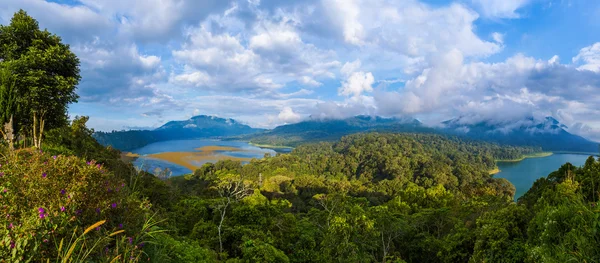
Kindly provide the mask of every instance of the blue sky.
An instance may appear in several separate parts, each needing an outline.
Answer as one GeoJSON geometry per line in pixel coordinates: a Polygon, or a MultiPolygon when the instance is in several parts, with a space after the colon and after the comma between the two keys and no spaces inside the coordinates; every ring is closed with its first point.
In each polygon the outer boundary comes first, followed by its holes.
{"type": "Polygon", "coordinates": [[[15,11],[22,8],[38,20],[41,26],[61,36],[81,60],[82,80],[78,88],[80,101],[70,107],[70,115],[90,115],[90,126],[98,130],[157,127],[169,120],[181,120],[200,114],[234,118],[256,127],[273,127],[280,124],[297,122],[310,116],[314,118],[341,118],[361,114],[414,117],[432,125],[453,117],[462,116],[465,121],[491,120],[504,123],[513,123],[531,116],[538,118],[552,116],[569,126],[569,131],[600,141],[600,1],[536,0],[468,0],[448,1],[426,0],[305,0],[287,1],[265,0],[64,0],[0,0],[0,23],[7,24],[15,11]]]}

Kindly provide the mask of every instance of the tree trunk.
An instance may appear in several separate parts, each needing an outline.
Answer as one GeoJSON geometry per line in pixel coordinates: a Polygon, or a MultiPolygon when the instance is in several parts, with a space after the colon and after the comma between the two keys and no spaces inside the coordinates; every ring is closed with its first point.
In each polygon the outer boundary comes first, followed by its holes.
{"type": "Polygon", "coordinates": [[[34,147],[38,147],[37,144],[37,133],[36,129],[37,125],[37,114],[35,111],[33,114],[33,139],[34,147]]]}
{"type": "Polygon", "coordinates": [[[39,122],[40,122],[39,132],[38,139],[38,147],[41,149],[42,140],[43,136],[44,127],[45,125],[44,114],[43,112],[40,116],[39,122]]]}
{"type": "Polygon", "coordinates": [[[231,201],[229,197],[227,197],[227,201],[223,207],[221,213],[221,217],[220,222],[218,228],[219,244],[220,248],[219,253],[219,258],[221,258],[221,255],[223,251],[222,240],[222,227],[226,213],[227,208],[231,201]]]}

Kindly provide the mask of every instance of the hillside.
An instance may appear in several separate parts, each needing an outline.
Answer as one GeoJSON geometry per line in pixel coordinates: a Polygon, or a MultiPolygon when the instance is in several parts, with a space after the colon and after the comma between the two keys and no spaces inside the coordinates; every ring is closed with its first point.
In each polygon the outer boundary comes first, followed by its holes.
{"type": "Polygon", "coordinates": [[[278,126],[272,130],[247,136],[243,136],[240,138],[251,141],[252,143],[261,144],[283,146],[296,146],[303,143],[310,142],[339,140],[342,136],[356,133],[375,132],[401,132],[424,133],[434,133],[433,129],[423,126],[418,120],[414,119],[387,118],[367,116],[356,116],[351,118],[341,119],[320,119],[308,120],[293,124],[278,126]]]}
{"type": "Polygon", "coordinates": [[[227,119],[203,115],[199,115],[183,121],[171,121],[154,130],[136,130],[124,131],[102,132],[96,132],[93,136],[103,145],[110,146],[123,151],[133,150],[144,146],[154,142],[179,139],[202,138],[216,138],[256,133],[262,131],[240,123],[232,119],[227,119]]]}
{"type": "Polygon", "coordinates": [[[505,123],[495,123],[491,121],[485,121],[472,124],[466,124],[462,117],[443,122],[444,125],[443,132],[455,135],[468,137],[468,138],[493,142],[509,145],[530,146],[542,147],[546,151],[564,151],[587,152],[598,152],[598,143],[592,142],[580,136],[569,133],[566,126],[555,119],[551,117],[547,117],[541,120],[536,120],[532,118],[527,118],[519,122],[505,123]]]}

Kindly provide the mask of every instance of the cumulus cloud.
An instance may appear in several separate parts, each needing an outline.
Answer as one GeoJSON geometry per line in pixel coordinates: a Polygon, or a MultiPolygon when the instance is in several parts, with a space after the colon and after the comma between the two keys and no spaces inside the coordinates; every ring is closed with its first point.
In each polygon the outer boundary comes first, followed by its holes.
{"type": "Polygon", "coordinates": [[[366,72],[358,71],[361,65],[360,59],[353,62],[348,62],[342,67],[341,72],[343,76],[347,78],[346,80],[342,82],[342,86],[338,89],[338,93],[343,96],[351,96],[356,97],[366,92],[370,92],[373,90],[372,86],[374,82],[374,77],[371,72],[366,72]]]}
{"type": "Polygon", "coordinates": [[[600,72],[600,41],[590,46],[585,47],[580,50],[577,56],[573,58],[573,63],[582,63],[577,69],[583,70],[587,70],[595,72],[600,72]]]}
{"type": "Polygon", "coordinates": [[[185,65],[184,72],[175,73],[172,77],[173,82],[191,85],[207,89],[217,89],[227,92],[249,91],[258,92],[271,92],[282,87],[291,82],[296,82],[308,87],[317,87],[323,85],[318,79],[334,78],[333,69],[339,67],[339,62],[335,60],[333,52],[320,49],[311,44],[304,43],[289,18],[282,17],[280,22],[265,20],[256,24],[252,30],[244,35],[227,32],[215,33],[210,30],[212,23],[223,23],[224,17],[216,17],[215,20],[203,24],[197,28],[188,29],[188,41],[182,45],[181,49],[173,50],[173,57],[179,62],[185,65]],[[200,76],[210,76],[207,78],[200,78],[200,76]]]}
{"type": "Polygon", "coordinates": [[[284,107],[278,115],[279,120],[285,123],[294,123],[300,121],[302,118],[302,116],[294,112],[291,107],[284,107]]]}
{"type": "MultiPolygon", "coordinates": [[[[0,20],[5,24],[13,13],[22,7],[40,21],[41,26],[61,35],[81,60],[82,80],[78,88],[81,104],[97,109],[115,109],[114,116],[121,118],[112,124],[100,114],[91,117],[109,128],[119,125],[150,127],[158,125],[157,120],[184,119],[193,115],[206,114],[238,119],[255,126],[268,127],[298,121],[309,115],[315,118],[343,118],[360,114],[391,116],[418,116],[421,120],[431,123],[462,115],[461,121],[474,122],[492,119],[506,124],[529,116],[553,116],[568,125],[572,132],[591,137],[599,129],[600,103],[600,43],[588,43],[566,64],[561,63],[558,56],[543,59],[520,54],[501,52],[516,34],[511,28],[496,27],[480,30],[478,20],[486,19],[485,23],[507,23],[526,14],[524,8],[534,0],[475,0],[433,5],[417,0],[307,0],[281,1],[209,0],[205,1],[177,0],[120,1],[116,0],[79,0],[75,5],[39,0],[4,0],[0,20]],[[130,115],[121,117],[124,107],[130,115]]],[[[74,107],[83,115],[82,107],[74,107]]]]}

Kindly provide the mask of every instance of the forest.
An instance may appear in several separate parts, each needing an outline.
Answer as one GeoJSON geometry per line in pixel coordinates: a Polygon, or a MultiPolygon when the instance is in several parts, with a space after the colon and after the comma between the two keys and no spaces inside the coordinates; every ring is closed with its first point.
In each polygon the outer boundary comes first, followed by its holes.
{"type": "Polygon", "coordinates": [[[582,168],[567,164],[540,180],[517,202],[513,201],[515,189],[509,181],[492,177],[488,172],[496,166],[495,161],[539,151],[534,148],[509,147],[439,135],[378,133],[348,135],[336,141],[300,145],[289,154],[278,154],[244,164],[232,160],[206,164],[192,174],[175,177],[150,174],[122,161],[118,150],[99,144],[86,124],[88,117],[67,118],[67,106],[78,98],[74,88],[80,79],[77,59],[57,36],[39,29],[37,22],[23,11],[16,13],[8,26],[0,26],[0,105],[3,137],[0,152],[0,262],[600,262],[600,211],[597,205],[600,194],[600,161],[590,156],[582,168]],[[36,103],[35,97],[55,98],[36,103]]]}

